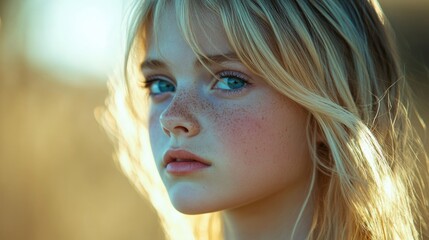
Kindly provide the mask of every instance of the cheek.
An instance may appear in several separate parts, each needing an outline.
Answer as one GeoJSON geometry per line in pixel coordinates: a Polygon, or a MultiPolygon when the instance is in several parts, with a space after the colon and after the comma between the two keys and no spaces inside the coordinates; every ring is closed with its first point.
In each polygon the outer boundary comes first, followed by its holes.
{"type": "Polygon", "coordinates": [[[159,158],[162,154],[162,150],[163,142],[165,145],[166,137],[166,136],[162,129],[159,119],[159,117],[161,113],[161,111],[151,109],[150,112],[148,122],[148,130],[150,143],[153,154],[155,158],[155,160],[159,158]]]}
{"type": "Polygon", "coordinates": [[[260,148],[264,148],[264,145],[256,144],[255,139],[257,139],[263,131],[264,119],[256,114],[252,111],[242,111],[238,110],[229,112],[223,116],[228,116],[227,119],[221,119],[216,125],[216,131],[223,145],[224,152],[230,154],[232,158],[237,159],[237,158],[242,159],[250,165],[253,159],[249,157],[255,152],[259,152],[260,148]]]}
{"type": "Polygon", "coordinates": [[[150,122],[148,128],[150,140],[152,146],[159,146],[159,143],[161,143],[163,138],[163,134],[161,125],[160,125],[159,121],[152,121],[154,122],[150,122]]]}
{"type": "Polygon", "coordinates": [[[305,118],[304,114],[298,109],[283,102],[272,102],[268,104],[254,105],[248,108],[232,109],[226,109],[219,119],[215,123],[216,133],[221,143],[227,158],[230,159],[231,165],[236,163],[254,167],[274,168],[279,167],[284,167],[288,164],[292,166],[294,161],[299,161],[307,157],[306,155],[305,118]]]}

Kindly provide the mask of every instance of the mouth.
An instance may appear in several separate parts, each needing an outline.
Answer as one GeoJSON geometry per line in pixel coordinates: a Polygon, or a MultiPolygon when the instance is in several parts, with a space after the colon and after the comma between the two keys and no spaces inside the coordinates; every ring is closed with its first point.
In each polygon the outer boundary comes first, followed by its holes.
{"type": "Polygon", "coordinates": [[[163,166],[169,173],[177,175],[181,175],[190,173],[201,169],[206,168],[211,166],[210,162],[188,151],[181,149],[170,149],[165,153],[163,161],[163,166]]]}

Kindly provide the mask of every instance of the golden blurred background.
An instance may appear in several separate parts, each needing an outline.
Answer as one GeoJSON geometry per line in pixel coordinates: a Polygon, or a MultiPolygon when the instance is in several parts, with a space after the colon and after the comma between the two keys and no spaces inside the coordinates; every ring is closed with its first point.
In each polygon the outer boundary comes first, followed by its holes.
{"type": "MultiPolygon", "coordinates": [[[[113,148],[106,135],[94,119],[94,108],[103,105],[107,93],[106,80],[120,57],[123,29],[123,16],[130,0],[0,0],[0,240],[53,240],[164,239],[153,209],[146,200],[141,197],[123,175],[112,158],[113,148]]],[[[419,109],[425,120],[429,121],[429,0],[381,0],[381,4],[396,30],[405,61],[404,65],[416,94],[419,109]]],[[[426,141],[428,147],[428,133],[424,133],[426,141]]]]}

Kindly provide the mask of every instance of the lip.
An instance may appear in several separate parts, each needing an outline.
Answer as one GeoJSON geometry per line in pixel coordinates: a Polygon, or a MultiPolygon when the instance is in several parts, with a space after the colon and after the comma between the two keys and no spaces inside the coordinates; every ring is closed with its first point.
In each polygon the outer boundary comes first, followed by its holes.
{"type": "Polygon", "coordinates": [[[164,168],[166,168],[167,172],[177,175],[181,175],[190,173],[201,169],[206,168],[211,166],[210,162],[195,154],[186,150],[182,149],[169,149],[164,155],[162,164],[164,168]],[[177,161],[178,158],[182,161],[177,161]]]}

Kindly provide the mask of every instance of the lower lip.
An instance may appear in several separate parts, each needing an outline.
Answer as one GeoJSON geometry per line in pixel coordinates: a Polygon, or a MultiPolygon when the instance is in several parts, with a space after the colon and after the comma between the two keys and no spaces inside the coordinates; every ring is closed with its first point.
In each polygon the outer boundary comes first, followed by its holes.
{"type": "Polygon", "coordinates": [[[209,165],[196,161],[174,161],[176,162],[171,162],[167,164],[166,169],[167,172],[174,175],[184,175],[192,173],[209,167],[209,165]]]}

